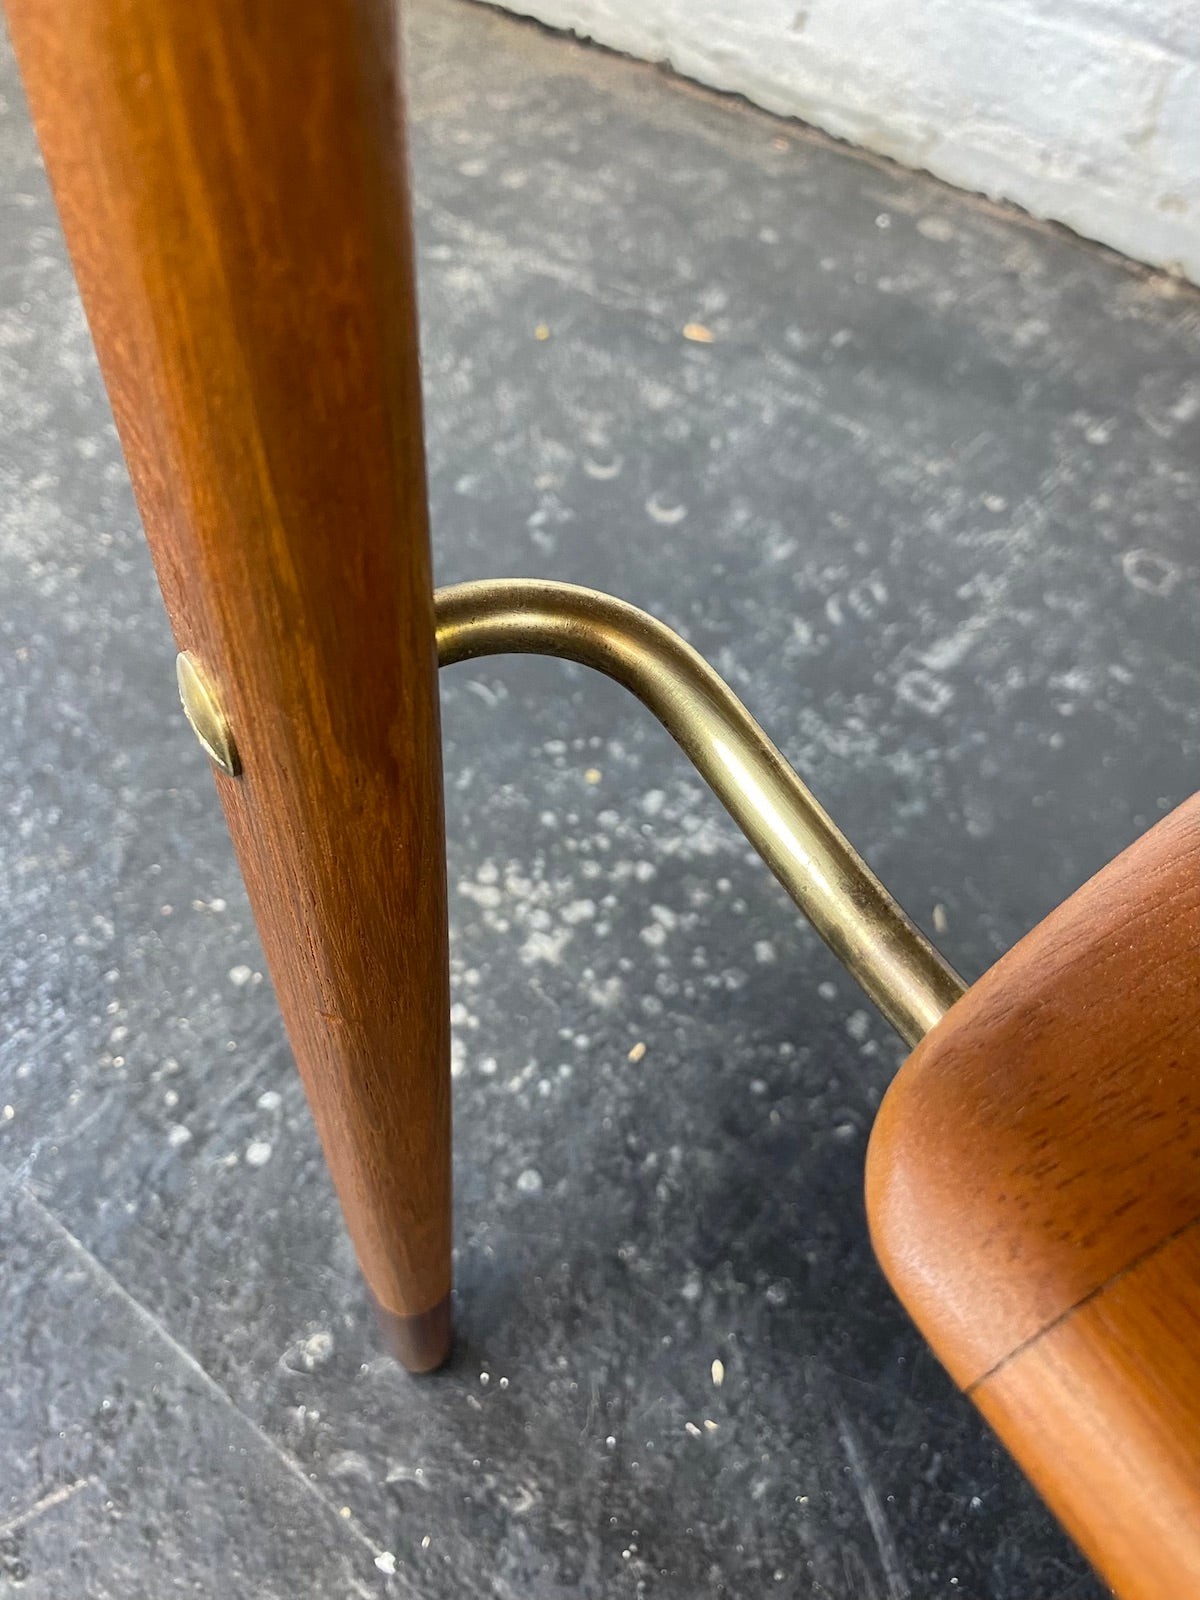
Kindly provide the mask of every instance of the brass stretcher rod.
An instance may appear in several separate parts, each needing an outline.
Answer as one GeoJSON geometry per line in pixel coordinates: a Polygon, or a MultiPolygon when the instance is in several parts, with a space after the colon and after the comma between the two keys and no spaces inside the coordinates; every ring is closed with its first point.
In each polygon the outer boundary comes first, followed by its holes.
{"type": "Polygon", "coordinates": [[[531,653],[571,660],[596,669],[627,688],[648,707],[678,743],[812,925],[906,1042],[915,1046],[964,992],[966,985],[884,887],[724,681],[678,634],[636,607],[598,591],[563,583],[524,579],[494,579],[441,588],[436,595],[437,647],[440,666],[500,653],[531,653]]]}

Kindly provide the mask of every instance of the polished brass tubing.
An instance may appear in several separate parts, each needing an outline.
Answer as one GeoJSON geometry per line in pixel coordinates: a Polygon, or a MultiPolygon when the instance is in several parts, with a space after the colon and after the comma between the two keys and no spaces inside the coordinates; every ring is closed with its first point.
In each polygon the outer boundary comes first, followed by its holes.
{"type": "Polygon", "coordinates": [[[437,645],[440,666],[497,653],[532,653],[569,659],[599,670],[631,690],[657,717],[684,750],[798,906],[889,1021],[911,1046],[920,1040],[964,991],[965,984],[879,881],[721,678],[684,639],[643,611],[603,593],[569,584],[520,579],[467,582],[436,593],[437,645]]]}

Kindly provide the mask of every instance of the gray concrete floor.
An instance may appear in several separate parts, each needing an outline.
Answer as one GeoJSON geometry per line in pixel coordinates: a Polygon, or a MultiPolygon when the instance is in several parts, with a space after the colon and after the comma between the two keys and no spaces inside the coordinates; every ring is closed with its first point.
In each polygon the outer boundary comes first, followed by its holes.
{"type": "MultiPolygon", "coordinates": [[[[871,1262],[859,1189],[866,1132],[902,1049],[805,927],[657,726],[611,685],[559,664],[511,660],[454,669],[444,680],[455,1018],[458,1352],[445,1373],[413,1383],[383,1357],[294,1074],[204,759],[177,714],[171,644],[13,68],[5,64],[0,138],[1,466],[0,987],[0,1592],[32,1600],[111,1597],[576,1596],[1097,1599],[1101,1589],[910,1326],[871,1262]]],[[[1198,297],[1084,244],[660,75],[454,0],[415,0],[409,18],[432,493],[438,577],[548,573],[617,589],[681,628],[727,675],[899,895],[971,976],[1193,786],[1200,731],[1197,635],[1198,297]]]]}

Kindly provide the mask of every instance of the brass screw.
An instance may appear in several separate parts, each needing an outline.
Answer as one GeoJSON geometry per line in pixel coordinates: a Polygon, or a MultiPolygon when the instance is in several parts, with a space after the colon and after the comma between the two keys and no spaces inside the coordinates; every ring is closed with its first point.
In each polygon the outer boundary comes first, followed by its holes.
{"type": "Polygon", "coordinates": [[[176,663],[178,687],[184,712],[202,747],[220,770],[232,777],[238,776],[241,768],[235,742],[228,721],[204,670],[189,652],[180,652],[176,663]]]}

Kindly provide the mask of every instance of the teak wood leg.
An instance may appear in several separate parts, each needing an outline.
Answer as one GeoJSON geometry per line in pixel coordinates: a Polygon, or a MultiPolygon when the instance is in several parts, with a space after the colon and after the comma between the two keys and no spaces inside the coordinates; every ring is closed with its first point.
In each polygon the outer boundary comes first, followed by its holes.
{"type": "Polygon", "coordinates": [[[1047,917],[976,983],[914,1051],[885,1096],[867,1154],[867,1203],[874,1245],[888,1278],[951,1375],[973,1399],[1121,1600],[1177,1600],[1200,1595],[1200,916],[1200,795],[1158,823],[1047,917]]]}
{"type": "Polygon", "coordinates": [[[362,1268],[407,1366],[422,1371],[439,1363],[449,1342],[450,1208],[447,939],[439,729],[413,281],[394,8],[385,0],[9,0],[11,31],[173,629],[228,717],[241,774],[216,778],[294,1050],[362,1268]]]}

